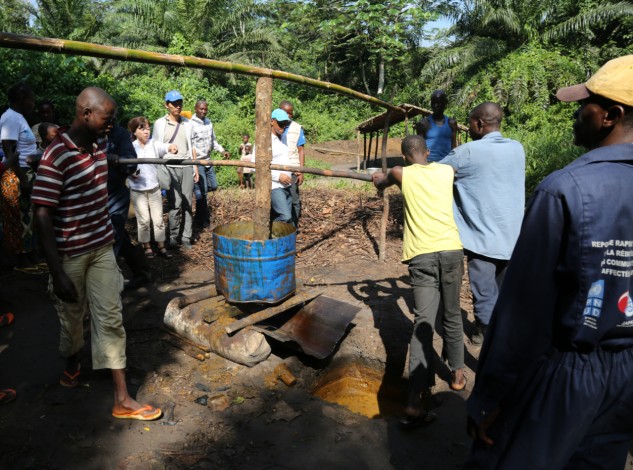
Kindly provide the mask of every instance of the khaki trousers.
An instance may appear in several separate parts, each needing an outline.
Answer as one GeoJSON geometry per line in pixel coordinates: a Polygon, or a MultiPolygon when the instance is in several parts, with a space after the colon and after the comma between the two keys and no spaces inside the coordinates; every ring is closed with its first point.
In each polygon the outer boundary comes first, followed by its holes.
{"type": "Polygon", "coordinates": [[[135,212],[137,221],[138,239],[139,243],[149,243],[151,240],[150,224],[153,225],[154,236],[155,242],[164,242],[166,238],[163,217],[163,208],[162,197],[160,187],[157,187],[151,190],[142,191],[130,190],[131,199],[135,212]]]}
{"type": "Polygon", "coordinates": [[[89,310],[90,316],[92,359],[93,369],[124,369],[126,365],[126,335],[122,321],[122,304],[120,295],[123,289],[123,277],[117,264],[111,244],[85,254],[70,258],[64,257],[62,261],[64,271],[74,283],[79,296],[77,304],[63,302],[53,295],[52,278],[49,278],[49,291],[56,302],[55,306],[60,320],[60,341],[59,352],[64,357],[72,356],[81,350],[84,344],[83,318],[89,310]]]}

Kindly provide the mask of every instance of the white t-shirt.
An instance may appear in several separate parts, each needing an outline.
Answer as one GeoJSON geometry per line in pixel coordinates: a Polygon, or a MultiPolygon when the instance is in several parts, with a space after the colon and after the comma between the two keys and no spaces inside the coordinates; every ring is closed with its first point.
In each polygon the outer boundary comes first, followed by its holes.
{"type": "Polygon", "coordinates": [[[10,108],[0,117],[0,140],[12,140],[17,142],[16,149],[19,154],[19,163],[21,167],[27,167],[26,158],[37,153],[37,146],[36,139],[24,116],[10,108]]]}
{"type": "MultiPolygon", "coordinates": [[[[128,177],[128,187],[133,190],[140,191],[153,190],[159,186],[156,166],[152,164],[138,164],[139,173],[136,178],[128,177]]],[[[133,145],[136,151],[138,158],[162,158],[168,151],[170,144],[160,142],[150,139],[143,148],[140,144],[138,140],[133,141],[133,145]]]]}

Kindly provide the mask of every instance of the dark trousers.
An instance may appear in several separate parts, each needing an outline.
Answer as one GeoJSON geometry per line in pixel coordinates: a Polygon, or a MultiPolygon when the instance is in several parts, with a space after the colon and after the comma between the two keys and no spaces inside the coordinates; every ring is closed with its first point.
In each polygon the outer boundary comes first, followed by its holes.
{"type": "Polygon", "coordinates": [[[588,354],[551,350],[525,377],[501,406],[501,414],[487,431],[494,443],[491,447],[476,440],[464,469],[539,469],[556,470],[623,469],[633,436],[633,349],[609,351],[599,349],[588,354]]]}
{"type": "Polygon", "coordinates": [[[413,287],[414,303],[414,326],[410,344],[409,385],[411,391],[418,392],[435,385],[434,353],[433,344],[433,329],[441,300],[444,307],[443,323],[444,335],[444,348],[451,371],[464,368],[463,325],[460,304],[460,290],[463,273],[463,250],[453,250],[418,255],[409,262],[410,281],[413,287]]]}
{"type": "Polygon", "coordinates": [[[194,223],[200,227],[208,227],[210,224],[210,212],[207,199],[207,184],[205,172],[202,167],[199,172],[199,177],[198,181],[194,186],[194,193],[196,200],[196,210],[194,216],[194,223]]]}
{"type": "Polygon", "coordinates": [[[466,250],[465,251],[471,290],[473,295],[474,314],[478,321],[484,325],[488,325],[503,281],[508,263],[508,260],[502,260],[491,258],[466,250]]]}

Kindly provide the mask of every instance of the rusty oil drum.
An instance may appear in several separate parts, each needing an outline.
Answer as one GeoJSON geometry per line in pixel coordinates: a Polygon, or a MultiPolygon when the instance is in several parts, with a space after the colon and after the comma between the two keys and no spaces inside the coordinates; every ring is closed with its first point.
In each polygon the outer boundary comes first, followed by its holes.
{"type": "Polygon", "coordinates": [[[292,225],[274,221],[272,229],[272,238],[268,240],[253,240],[253,221],[240,221],[216,227],[213,232],[213,248],[215,271],[215,284],[218,291],[230,302],[276,303],[292,294],[296,289],[295,266],[296,232],[292,225]]]}

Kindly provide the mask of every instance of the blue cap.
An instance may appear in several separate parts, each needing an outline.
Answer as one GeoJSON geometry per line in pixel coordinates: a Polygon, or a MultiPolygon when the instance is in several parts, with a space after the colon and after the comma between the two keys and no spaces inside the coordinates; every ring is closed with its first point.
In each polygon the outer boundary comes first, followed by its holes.
{"type": "Polygon", "coordinates": [[[170,90],[172,91],[167,92],[165,96],[165,102],[172,102],[180,100],[183,100],[183,98],[179,91],[175,90],[170,90]]]}
{"type": "Polygon", "coordinates": [[[289,121],[290,119],[289,115],[283,110],[279,108],[273,111],[271,117],[272,119],[276,119],[278,122],[281,121],[289,121]]]}

